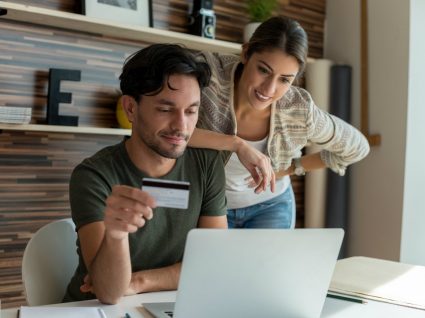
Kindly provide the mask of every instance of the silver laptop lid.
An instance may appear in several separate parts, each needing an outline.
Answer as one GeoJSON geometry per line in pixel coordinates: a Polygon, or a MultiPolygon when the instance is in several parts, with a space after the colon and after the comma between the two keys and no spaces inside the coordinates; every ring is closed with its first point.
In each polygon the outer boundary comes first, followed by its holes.
{"type": "Polygon", "coordinates": [[[174,313],[174,318],[202,318],[277,317],[319,317],[322,309],[344,234],[342,229],[299,229],[293,230],[271,229],[233,229],[229,230],[207,229],[194,229],[188,234],[174,313]]]}

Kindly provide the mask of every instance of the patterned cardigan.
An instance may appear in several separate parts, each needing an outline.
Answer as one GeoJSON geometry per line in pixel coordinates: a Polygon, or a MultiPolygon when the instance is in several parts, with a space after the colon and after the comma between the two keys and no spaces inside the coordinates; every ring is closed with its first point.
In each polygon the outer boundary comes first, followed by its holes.
{"type": "MultiPolygon", "coordinates": [[[[307,145],[312,143],[320,145],[320,155],[323,162],[332,170],[340,175],[344,175],[347,166],[364,158],[369,153],[369,145],[365,137],[355,128],[341,119],[322,110],[314,104],[310,94],[304,89],[292,86],[280,100],[272,104],[269,135],[266,154],[270,157],[274,171],[286,169],[290,166],[293,158],[301,156],[301,150],[307,145]]],[[[205,88],[202,93],[201,105],[197,127],[227,134],[235,135],[237,130],[236,121],[233,105],[233,97],[234,75],[240,60],[238,56],[232,55],[225,55],[216,53],[202,52],[198,57],[206,61],[211,67],[212,75],[209,87],[205,88]]]]}

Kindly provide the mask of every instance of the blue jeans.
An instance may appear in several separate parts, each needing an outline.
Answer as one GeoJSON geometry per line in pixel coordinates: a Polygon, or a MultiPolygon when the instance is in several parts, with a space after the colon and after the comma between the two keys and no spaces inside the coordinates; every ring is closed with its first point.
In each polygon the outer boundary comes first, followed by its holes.
{"type": "Polygon", "coordinates": [[[267,201],[243,208],[233,209],[227,209],[228,228],[277,228],[292,229],[295,225],[295,199],[291,184],[285,192],[274,198],[267,201]]]}

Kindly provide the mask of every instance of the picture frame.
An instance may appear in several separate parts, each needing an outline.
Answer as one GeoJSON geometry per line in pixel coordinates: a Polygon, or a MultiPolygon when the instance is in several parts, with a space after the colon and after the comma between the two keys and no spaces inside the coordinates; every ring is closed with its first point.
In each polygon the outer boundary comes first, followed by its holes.
{"type": "Polygon", "coordinates": [[[153,27],[152,4],[152,0],[82,0],[82,14],[90,17],[102,19],[119,23],[127,24],[150,27],[153,27]]]}

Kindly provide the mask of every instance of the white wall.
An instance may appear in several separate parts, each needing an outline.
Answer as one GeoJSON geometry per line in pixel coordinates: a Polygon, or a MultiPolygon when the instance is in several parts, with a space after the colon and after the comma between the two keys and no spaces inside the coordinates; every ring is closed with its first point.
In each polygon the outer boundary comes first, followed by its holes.
{"type": "MultiPolygon", "coordinates": [[[[418,254],[421,247],[425,245],[425,213],[420,214],[420,191],[425,196],[424,175],[425,164],[419,166],[419,162],[425,155],[419,156],[418,142],[425,145],[425,124],[419,125],[420,121],[425,118],[423,107],[419,102],[425,100],[425,88],[419,90],[420,82],[424,83],[425,70],[416,68],[420,56],[424,57],[424,43],[420,44],[421,30],[412,32],[412,40],[418,43],[410,45],[409,40],[411,22],[424,30],[423,25],[425,19],[424,0],[369,0],[369,129],[371,134],[380,133],[382,140],[381,146],[372,147],[371,152],[365,160],[351,167],[348,251],[349,255],[360,255],[395,260],[400,260],[402,243],[402,261],[412,262],[411,254],[418,254]],[[413,244],[415,239],[421,237],[421,244],[413,244]],[[409,129],[407,133],[407,123],[409,119],[409,129]],[[402,220],[404,223],[402,240],[402,220]]],[[[360,105],[360,0],[327,0],[327,21],[325,43],[325,57],[333,60],[345,62],[353,66],[353,89],[352,112],[353,124],[359,127],[360,105]]],[[[420,254],[425,258],[425,248],[420,254]]]]}
{"type": "Polygon", "coordinates": [[[409,92],[408,105],[407,128],[405,177],[404,181],[405,187],[404,197],[401,254],[400,260],[407,263],[421,264],[425,265],[425,160],[425,64],[425,0],[410,0],[410,35],[409,58],[409,92]]]}

